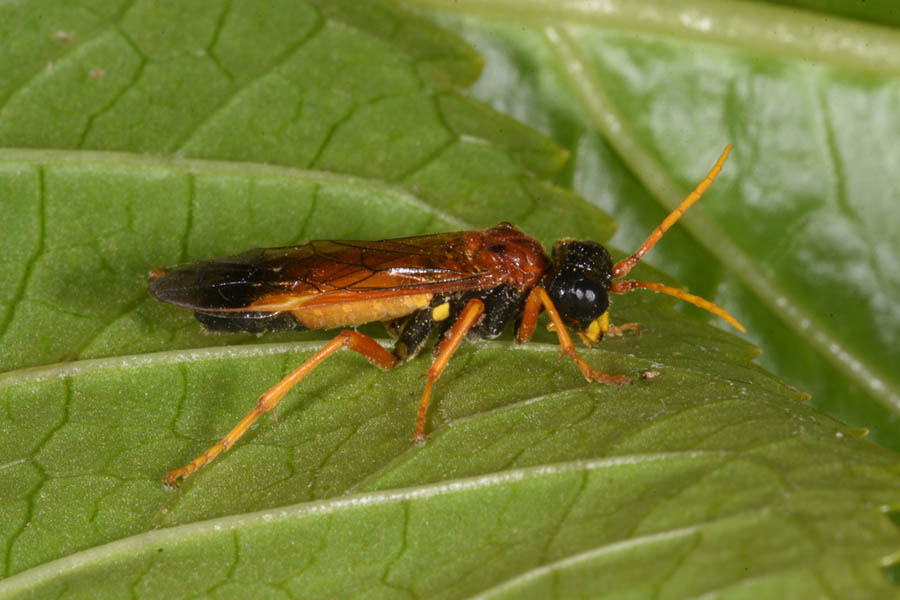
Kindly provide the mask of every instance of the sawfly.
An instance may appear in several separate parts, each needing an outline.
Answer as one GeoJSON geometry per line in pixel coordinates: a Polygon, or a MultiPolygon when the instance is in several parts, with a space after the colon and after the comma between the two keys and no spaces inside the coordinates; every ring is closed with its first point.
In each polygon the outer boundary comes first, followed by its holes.
{"type": "Polygon", "coordinates": [[[166,474],[167,484],[174,485],[234,445],[259,416],[274,409],[287,392],[327,358],[344,347],[354,350],[382,369],[390,369],[417,355],[435,328],[441,332],[418,407],[413,440],[424,442],[427,410],[433,387],[464,337],[493,338],[517,320],[516,343],[523,344],[531,339],[540,313],[545,310],[562,349],[588,380],[619,386],[631,382],[625,374],[609,374],[593,368],[578,355],[567,328],[572,328],[588,346],[607,334],[637,327],[632,323],[616,327],[609,322],[609,295],[646,289],[671,295],[718,315],[743,333],[744,327],[726,311],[705,299],[659,283],[622,279],[712,183],[732,149],[728,145],[706,177],[652,233],[633,255],[614,263],[606,249],[597,242],[564,239],[555,243],[549,257],[538,241],[507,222],[480,231],[465,231],[374,241],[317,240],[296,246],[250,250],[241,254],[151,273],[150,293],[160,301],[193,310],[202,327],[212,332],[252,332],[342,329],[337,336],[258,399],[256,406],[219,442],[185,466],[166,474]],[[353,327],[373,321],[385,322],[398,338],[391,352],[353,327]]]}

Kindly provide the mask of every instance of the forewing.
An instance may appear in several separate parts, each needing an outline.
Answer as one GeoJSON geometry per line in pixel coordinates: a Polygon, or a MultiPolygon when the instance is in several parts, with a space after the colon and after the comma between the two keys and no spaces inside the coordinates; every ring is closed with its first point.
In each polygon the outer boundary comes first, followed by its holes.
{"type": "Polygon", "coordinates": [[[196,310],[213,311],[259,310],[268,312],[295,309],[299,306],[361,301],[407,294],[442,293],[484,287],[487,273],[479,273],[464,250],[464,232],[377,241],[347,241],[317,240],[298,246],[251,250],[235,256],[195,263],[171,270],[151,282],[150,292],[161,301],[196,310]]]}

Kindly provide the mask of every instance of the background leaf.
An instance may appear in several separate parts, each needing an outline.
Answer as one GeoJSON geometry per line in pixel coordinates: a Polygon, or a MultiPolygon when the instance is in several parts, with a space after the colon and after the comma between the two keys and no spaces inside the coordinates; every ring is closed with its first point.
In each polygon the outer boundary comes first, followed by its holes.
{"type": "MultiPolygon", "coordinates": [[[[811,394],[815,404],[853,423],[873,429],[873,438],[894,449],[900,448],[900,381],[896,367],[900,362],[900,269],[894,176],[900,115],[897,110],[900,39],[895,29],[755,3],[732,2],[616,3],[585,9],[578,3],[517,2],[515,9],[501,1],[453,3],[456,10],[491,17],[492,21],[466,20],[460,29],[492,60],[474,93],[563,141],[573,153],[573,170],[566,182],[623,222],[617,245],[634,248],[709,166],[711,150],[730,142],[737,147],[723,175],[679,231],[666,237],[668,251],[652,253],[648,259],[704,295],[720,298],[748,323],[749,337],[764,349],[760,362],[811,394]],[[530,28],[503,25],[498,19],[528,23],[530,28]]],[[[891,23],[889,9],[877,4],[869,17],[891,23]]]]}
{"type": "MultiPolygon", "coordinates": [[[[0,215],[5,233],[0,254],[0,523],[2,597],[119,597],[468,596],[730,595],[881,596],[896,590],[882,571],[896,553],[899,534],[883,511],[897,499],[896,455],[797,401],[804,395],[749,362],[758,352],[746,342],[670,309],[668,299],[636,294],[615,299],[614,319],[641,322],[642,335],[608,339],[583,356],[612,373],[660,373],[622,389],[586,384],[546,331],[524,349],[504,341],[472,343],[459,351],[438,386],[425,448],[412,448],[409,438],[428,356],[392,372],[373,371],[361,357],[341,353],[319,368],[279,408],[279,427],[265,419],[232,450],[176,490],[164,490],[161,477],[217,440],[248,410],[254,397],[321,345],[323,331],[265,337],[203,335],[190,315],[147,297],[145,275],[152,268],[311,238],[376,238],[514,222],[546,243],[568,235],[606,241],[614,222],[565,187],[575,186],[625,216],[622,246],[629,248],[661,219],[662,208],[703,176],[726,138],[718,129],[753,132],[751,115],[725,80],[734,111],[715,113],[722,96],[707,96],[706,137],[693,145],[663,143],[679,135],[660,114],[682,118],[683,130],[702,132],[688,118],[704,96],[680,97],[708,78],[695,64],[705,60],[726,74],[737,64],[787,86],[798,67],[746,58],[757,46],[736,50],[670,38],[569,28],[523,32],[480,21],[462,25],[489,61],[475,92],[564,142],[573,160],[556,143],[459,91],[474,82],[483,63],[468,45],[422,18],[374,2],[137,4],[24,4],[0,8],[1,39],[14,40],[0,59],[0,215]],[[658,81],[630,87],[631,78],[667,59],[658,81]],[[629,123],[627,138],[609,135],[614,123],[629,123]],[[587,68],[582,87],[571,77],[575,64],[587,68]],[[601,97],[605,79],[621,83],[601,97]],[[689,159],[683,147],[704,148],[689,159]]],[[[754,257],[748,267],[762,269],[760,242],[746,222],[785,227],[741,211],[767,209],[756,189],[766,154],[741,150],[694,220],[666,237],[669,252],[707,262],[706,270],[676,264],[671,271],[765,330],[746,296],[724,273],[734,260],[720,246],[754,257]],[[716,248],[710,260],[689,237],[716,248]]],[[[815,176],[779,192],[782,205],[817,202],[815,176]]],[[[636,277],[664,279],[647,266],[636,277]]],[[[780,283],[784,266],[763,274],[780,283]]]]}

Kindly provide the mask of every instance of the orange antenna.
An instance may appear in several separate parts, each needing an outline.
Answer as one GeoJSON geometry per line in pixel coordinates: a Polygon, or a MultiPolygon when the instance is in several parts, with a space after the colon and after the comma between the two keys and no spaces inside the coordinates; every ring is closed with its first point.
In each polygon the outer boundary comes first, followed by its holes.
{"type": "Polygon", "coordinates": [[[610,291],[614,293],[623,294],[639,288],[648,289],[675,297],[706,310],[722,318],[742,333],[746,333],[745,327],[734,317],[722,308],[715,304],[701,297],[689,293],[685,291],[658,283],[632,280],[620,280],[612,283],[610,291]]]}
{"type": "MultiPolygon", "coordinates": [[[[626,275],[661,238],[669,228],[677,222],[688,208],[697,201],[710,186],[720,172],[732,149],[732,145],[728,144],[725,148],[705,179],[677,206],[649,236],[633,255],[616,263],[612,270],[612,276],[617,279],[626,275]]],[[[713,313],[726,321],[742,333],[746,332],[745,327],[724,309],[705,299],[682,290],[658,283],[630,280],[620,280],[612,283],[610,292],[622,294],[638,289],[648,289],[675,297],[713,313]]]]}
{"type": "Polygon", "coordinates": [[[626,275],[659,240],[671,226],[675,224],[689,207],[698,200],[713,182],[721,170],[732,149],[732,145],[728,144],[704,180],[699,183],[696,187],[663,221],[649,236],[633,255],[616,263],[611,273],[614,278],[620,278],[626,275]]]}

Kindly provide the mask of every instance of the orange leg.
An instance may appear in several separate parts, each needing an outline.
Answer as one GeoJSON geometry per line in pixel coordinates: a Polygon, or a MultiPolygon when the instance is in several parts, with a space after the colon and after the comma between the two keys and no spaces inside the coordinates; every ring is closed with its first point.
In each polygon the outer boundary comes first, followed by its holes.
{"type": "Polygon", "coordinates": [[[616,263],[612,272],[613,278],[620,278],[627,274],[658,241],[671,226],[675,224],[689,207],[699,199],[710,186],[721,170],[733,147],[729,144],[724,150],[715,164],[706,177],[664,220],[650,235],[641,247],[631,256],[616,263]]]}
{"type": "Polygon", "coordinates": [[[477,321],[484,311],[485,307],[483,302],[479,299],[472,299],[466,305],[444,337],[440,344],[439,351],[434,361],[426,373],[428,378],[424,392],[418,408],[416,423],[413,439],[413,443],[422,443],[425,439],[425,423],[427,410],[433,385],[439,378],[450,359],[468,332],[477,321]]]}
{"type": "Polygon", "coordinates": [[[398,364],[399,360],[370,337],[352,330],[344,330],[315,354],[260,397],[256,407],[241,420],[224,438],[186,466],[169,472],[166,476],[166,484],[173,487],[179,478],[185,478],[229,448],[240,438],[260,415],[275,408],[288,391],[329,356],[342,348],[346,347],[363,355],[376,365],[384,369],[389,369],[398,364]]]}
{"type": "MultiPolygon", "coordinates": [[[[538,288],[534,288],[527,298],[523,311],[520,324],[516,332],[516,342],[519,344],[525,344],[532,338],[542,306],[542,299],[535,293],[538,288]]],[[[555,329],[555,321],[548,326],[548,330],[555,329]]],[[[547,292],[544,292],[545,297],[547,292]]]]}
{"type": "Polygon", "coordinates": [[[610,324],[605,335],[612,336],[622,336],[627,331],[632,331],[635,335],[640,335],[640,325],[636,322],[629,322],[618,326],[610,324]]]}
{"type": "Polygon", "coordinates": [[[536,325],[536,320],[542,306],[547,313],[553,325],[553,329],[557,334],[563,354],[570,357],[589,381],[596,381],[613,385],[623,385],[631,382],[626,375],[610,375],[594,369],[587,364],[576,352],[575,347],[561,318],[552,301],[544,289],[539,286],[532,289],[527,298],[521,324],[516,336],[518,343],[525,343],[530,339],[536,325]]]}

